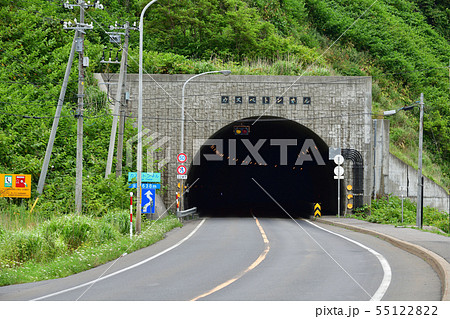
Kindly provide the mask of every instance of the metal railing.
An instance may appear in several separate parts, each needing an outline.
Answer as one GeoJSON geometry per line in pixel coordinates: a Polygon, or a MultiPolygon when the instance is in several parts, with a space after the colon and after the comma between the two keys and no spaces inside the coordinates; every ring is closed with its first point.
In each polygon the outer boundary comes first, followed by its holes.
{"type": "Polygon", "coordinates": [[[187,217],[191,216],[190,217],[194,218],[194,216],[196,216],[198,217],[197,211],[197,207],[195,207],[182,211],[177,211],[177,216],[179,219],[187,217]]]}

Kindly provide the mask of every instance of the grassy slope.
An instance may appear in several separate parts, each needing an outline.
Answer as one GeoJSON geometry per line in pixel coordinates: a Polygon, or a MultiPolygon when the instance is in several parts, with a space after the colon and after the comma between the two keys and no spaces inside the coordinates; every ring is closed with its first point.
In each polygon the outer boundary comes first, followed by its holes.
{"type": "Polygon", "coordinates": [[[141,235],[129,239],[129,215],[126,211],[108,214],[100,220],[88,217],[69,215],[56,218],[42,224],[38,227],[26,230],[14,231],[8,231],[0,229],[0,286],[65,277],[97,266],[118,258],[123,255],[148,246],[164,238],[166,232],[182,225],[175,216],[171,215],[154,222],[143,222],[141,235]]]}
{"type": "MultiPolygon", "coordinates": [[[[182,0],[178,1],[160,0],[147,17],[144,64],[148,72],[161,73],[196,73],[224,67],[231,68],[237,74],[335,75],[371,75],[373,79],[373,103],[375,113],[414,103],[420,92],[424,92],[427,105],[425,120],[426,151],[424,168],[427,175],[445,187],[450,186],[450,141],[449,122],[450,114],[448,74],[447,66],[450,49],[448,39],[429,24],[439,18],[425,16],[414,0],[378,1],[366,12],[372,2],[364,0],[357,1],[293,0],[274,1],[264,0],[182,0]]],[[[64,70],[73,31],[64,31],[60,22],[78,17],[78,10],[64,10],[57,1],[33,0],[1,1],[0,89],[3,114],[0,115],[0,170],[9,172],[20,171],[33,174],[33,183],[37,181],[64,70]],[[50,119],[33,120],[16,117],[21,114],[46,116],[50,119]]],[[[87,33],[86,52],[90,59],[87,80],[88,84],[86,110],[86,152],[90,154],[86,166],[91,176],[101,174],[104,164],[110,119],[106,114],[106,105],[92,78],[92,72],[106,72],[107,65],[99,63],[104,47],[111,48],[106,33],[108,26],[116,21],[136,20],[144,3],[131,0],[128,14],[119,0],[105,1],[106,10],[89,10],[86,19],[97,27],[87,33]]],[[[74,63],[62,119],[53,157],[55,167],[48,177],[51,184],[56,184],[70,192],[74,170],[74,149],[65,146],[74,144],[75,123],[72,110],[76,102],[76,67],[74,63]],[[67,176],[64,182],[59,176],[67,176]]],[[[392,152],[414,166],[417,161],[417,111],[392,117],[392,152]]],[[[130,72],[137,72],[137,32],[132,32],[130,72]]],[[[440,19],[438,30],[445,30],[445,20],[440,19]]],[[[108,66],[110,72],[117,72],[117,66],[108,66]]],[[[50,199],[63,199],[54,192],[50,199]]]]}
{"type": "MultiPolygon", "coordinates": [[[[424,170],[427,175],[448,188],[450,184],[449,134],[449,107],[447,62],[450,52],[448,40],[448,22],[428,7],[416,5],[416,1],[400,0],[377,1],[367,14],[361,15],[373,2],[364,0],[357,1],[293,0],[274,1],[264,0],[161,0],[147,19],[144,64],[149,73],[196,73],[223,68],[232,69],[234,74],[309,75],[371,75],[373,79],[373,104],[375,113],[413,103],[420,92],[424,92],[427,104],[424,170]],[[359,16],[358,23],[348,29],[359,16]]],[[[64,31],[60,22],[78,17],[78,10],[64,11],[57,0],[0,0],[0,168],[2,172],[20,172],[32,174],[33,184],[37,182],[72,38],[74,31],[64,31]],[[21,115],[39,116],[31,119],[21,115]]],[[[90,10],[87,19],[97,27],[87,32],[86,49],[91,64],[87,71],[86,121],[85,125],[86,153],[85,214],[102,216],[110,209],[126,207],[126,188],[124,179],[103,179],[109,129],[111,124],[104,95],[97,88],[91,73],[107,71],[106,66],[99,63],[104,46],[111,47],[105,32],[114,21],[136,20],[144,2],[131,1],[128,14],[119,0],[105,0],[106,11],[90,10]]],[[[74,63],[52,160],[53,168],[49,173],[45,194],[34,211],[40,216],[28,232],[33,233],[48,220],[53,221],[72,209],[75,153],[73,147],[76,136],[76,122],[73,117],[73,108],[76,103],[77,71],[74,63]]],[[[414,167],[417,160],[417,112],[410,114],[404,113],[392,118],[392,152],[414,167]]],[[[12,254],[3,260],[6,264],[16,257],[31,273],[19,275],[15,270],[1,273],[3,284],[70,274],[61,272],[74,257],[72,253],[51,261],[43,268],[32,262],[25,262],[12,254]]],[[[1,237],[14,236],[24,250],[33,256],[34,243],[43,244],[36,236],[23,230],[13,236],[9,230],[0,228],[1,237]]],[[[2,221],[16,221],[27,214],[27,209],[19,205],[16,211],[5,211],[6,207],[16,207],[9,202],[1,201],[2,221]]],[[[102,262],[92,247],[85,246],[80,252],[83,256],[80,269],[102,262]]],[[[132,33],[130,72],[137,72],[137,33],[132,33]]],[[[127,246],[126,238],[119,237],[109,250],[127,246]]],[[[55,241],[48,250],[61,248],[62,238],[55,241]]],[[[126,132],[128,137],[135,135],[131,125],[126,132]]],[[[109,66],[108,72],[117,72],[117,66],[109,66]]]]}

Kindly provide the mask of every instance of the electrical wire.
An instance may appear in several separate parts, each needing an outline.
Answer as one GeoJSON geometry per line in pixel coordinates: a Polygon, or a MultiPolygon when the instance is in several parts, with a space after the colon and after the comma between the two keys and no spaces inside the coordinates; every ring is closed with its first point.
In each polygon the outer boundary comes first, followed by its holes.
{"type": "MultiPolygon", "coordinates": [[[[278,90],[283,91],[287,88],[291,88],[295,86],[315,85],[342,84],[348,84],[349,79],[326,81],[303,82],[300,80],[293,85],[282,85],[275,88],[278,90]]],[[[432,68],[392,73],[387,73],[380,75],[375,75],[371,77],[377,77],[416,72],[421,72],[439,69],[447,69],[450,67],[440,67],[438,68],[432,68]]],[[[32,119],[42,119],[55,118],[50,116],[22,115],[12,113],[0,112],[0,114],[13,116],[32,119]]],[[[38,10],[28,10],[25,8],[17,8],[32,13],[37,13],[42,17],[55,22],[60,23],[65,20],[57,19],[53,17],[48,17],[38,10]]],[[[261,91],[267,91],[266,87],[260,89],[236,91],[234,95],[242,94],[253,95],[261,91]]],[[[179,121],[179,119],[155,117],[145,117],[145,119],[152,119],[168,121],[179,121]]],[[[155,97],[146,99],[146,101],[155,101],[165,99],[167,97],[155,97]]],[[[25,83],[35,85],[38,83],[26,82],[17,82],[11,81],[2,83],[12,83],[23,84],[25,83]]],[[[110,116],[114,116],[114,114],[103,114],[90,117],[91,118],[110,116]]],[[[202,94],[187,94],[186,97],[196,97],[203,96],[202,94]]],[[[223,121],[221,120],[216,120],[200,119],[196,121],[223,121]]],[[[56,1],[52,0],[46,0],[46,1],[56,5],[56,1]]],[[[114,98],[108,97],[109,102],[114,102],[114,98]]],[[[327,117],[316,117],[314,118],[306,118],[309,119],[329,118],[327,117]]],[[[354,82],[358,83],[358,78],[354,78],[354,82]]],[[[60,117],[73,117],[73,115],[68,115],[60,117]]],[[[112,14],[107,10],[105,11],[110,15],[112,14]]],[[[278,84],[278,82],[270,82],[273,84],[278,84]]],[[[126,116],[132,118],[136,118],[133,116],[126,116]]],[[[236,83],[246,83],[246,81],[236,83]]],[[[102,23],[99,23],[103,26],[106,26],[102,23]]],[[[16,61],[20,62],[16,57],[16,61]]],[[[74,83],[78,81],[70,81],[74,83]]],[[[105,33],[107,32],[102,28],[105,33]]]]}

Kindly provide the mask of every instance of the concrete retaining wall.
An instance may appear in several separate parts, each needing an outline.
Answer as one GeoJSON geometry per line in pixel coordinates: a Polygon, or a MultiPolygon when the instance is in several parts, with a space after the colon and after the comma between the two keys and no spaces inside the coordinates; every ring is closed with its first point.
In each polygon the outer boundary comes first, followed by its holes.
{"type": "MultiPolygon", "coordinates": [[[[417,201],[418,179],[418,174],[417,170],[408,165],[390,153],[389,160],[389,177],[386,184],[386,193],[398,196],[404,196],[414,201],[417,201]]],[[[434,207],[442,211],[449,212],[449,203],[450,197],[447,193],[444,188],[438,185],[430,179],[424,177],[424,206],[434,207]]]]}
{"type": "MultiPolygon", "coordinates": [[[[374,141],[374,166],[373,170],[374,174],[373,191],[374,197],[390,194],[400,197],[404,196],[415,202],[417,200],[418,178],[418,171],[405,163],[389,152],[389,120],[375,119],[373,127],[374,141]]],[[[442,211],[449,212],[450,198],[445,189],[424,176],[424,206],[428,206],[436,208],[442,211]]]]}

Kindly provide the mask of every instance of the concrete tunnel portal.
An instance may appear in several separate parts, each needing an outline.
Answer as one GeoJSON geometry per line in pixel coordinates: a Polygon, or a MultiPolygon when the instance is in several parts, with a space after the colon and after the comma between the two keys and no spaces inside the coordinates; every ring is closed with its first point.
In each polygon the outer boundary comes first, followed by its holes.
{"type": "Polygon", "coordinates": [[[313,205],[320,202],[322,209],[322,215],[336,214],[337,206],[337,184],[333,177],[334,163],[328,159],[329,146],[314,132],[301,124],[284,118],[264,116],[241,119],[225,126],[210,137],[202,146],[195,156],[190,166],[186,184],[188,190],[185,195],[185,208],[197,207],[200,216],[219,217],[238,216],[247,217],[253,214],[258,217],[271,217],[294,218],[313,216],[313,205]]]}

